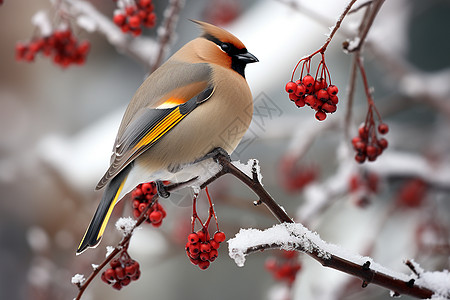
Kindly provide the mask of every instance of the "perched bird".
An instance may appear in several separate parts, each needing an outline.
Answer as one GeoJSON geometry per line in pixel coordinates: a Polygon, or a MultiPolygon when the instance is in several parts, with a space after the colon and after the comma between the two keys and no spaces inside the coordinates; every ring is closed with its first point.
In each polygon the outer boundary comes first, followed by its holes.
{"type": "Polygon", "coordinates": [[[198,162],[214,149],[220,148],[231,154],[241,140],[251,121],[253,110],[253,101],[250,89],[246,81],[244,71],[247,64],[258,61],[235,36],[223,29],[201,21],[195,21],[203,31],[202,35],[186,44],[145,80],[136,92],[126,110],[119,128],[115,142],[109,168],[96,186],[96,190],[105,187],[101,201],[85,234],[77,250],[77,255],[90,247],[95,247],[100,241],[115,204],[140,183],[167,180],[173,182],[189,180],[193,175],[185,171],[198,162]]]}

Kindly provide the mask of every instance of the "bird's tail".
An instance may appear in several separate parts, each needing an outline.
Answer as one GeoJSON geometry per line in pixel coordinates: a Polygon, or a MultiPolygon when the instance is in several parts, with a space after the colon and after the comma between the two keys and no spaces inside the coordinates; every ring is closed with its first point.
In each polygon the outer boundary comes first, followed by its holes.
{"type": "Polygon", "coordinates": [[[116,203],[120,200],[119,197],[131,167],[131,163],[109,182],[104,192],[100,203],[77,249],[76,254],[80,254],[90,247],[96,247],[101,239],[114,207],[116,203]]]}

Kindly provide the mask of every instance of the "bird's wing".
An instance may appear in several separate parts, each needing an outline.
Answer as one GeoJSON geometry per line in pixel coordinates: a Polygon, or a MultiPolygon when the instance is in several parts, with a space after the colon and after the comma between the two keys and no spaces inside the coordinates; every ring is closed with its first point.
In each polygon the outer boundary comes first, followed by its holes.
{"type": "MultiPolygon", "coordinates": [[[[209,67],[202,66],[197,69],[191,67],[189,71],[208,72],[202,81],[192,82],[186,81],[185,87],[187,91],[183,91],[183,83],[177,82],[178,76],[186,76],[189,78],[193,74],[182,74],[178,72],[170,75],[172,80],[178,84],[175,88],[159,97],[164,99],[163,101],[152,99],[146,103],[161,103],[156,108],[147,106],[137,109],[133,116],[123,130],[120,129],[113,149],[110,166],[95,188],[100,189],[105,185],[131,162],[155,144],[181,121],[200,104],[208,100],[214,92],[214,86],[209,80],[211,75],[209,67]]],[[[126,120],[127,112],[122,121],[121,127],[126,120]]],[[[148,82],[150,77],[146,80],[145,84],[152,84],[148,82]]],[[[197,73],[194,77],[201,78],[197,73]]],[[[133,105],[133,100],[129,105],[133,105]]],[[[126,110],[129,111],[130,107],[126,110]]]]}

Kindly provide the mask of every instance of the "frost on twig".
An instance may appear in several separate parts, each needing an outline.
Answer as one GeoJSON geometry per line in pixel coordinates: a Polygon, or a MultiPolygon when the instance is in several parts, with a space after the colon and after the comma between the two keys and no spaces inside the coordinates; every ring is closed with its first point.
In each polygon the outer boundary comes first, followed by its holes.
{"type": "Polygon", "coordinates": [[[125,236],[131,233],[134,229],[136,225],[137,221],[130,217],[123,217],[118,219],[115,225],[117,230],[121,232],[125,236]]]}
{"type": "Polygon", "coordinates": [[[71,281],[73,285],[74,284],[78,286],[79,286],[84,283],[86,279],[85,278],[83,274],[76,274],[72,277],[71,281]]]}

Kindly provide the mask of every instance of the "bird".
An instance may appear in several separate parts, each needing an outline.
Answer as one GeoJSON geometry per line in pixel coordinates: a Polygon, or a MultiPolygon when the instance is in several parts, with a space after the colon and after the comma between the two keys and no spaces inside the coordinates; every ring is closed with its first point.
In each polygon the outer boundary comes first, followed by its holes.
{"type": "Polygon", "coordinates": [[[164,181],[177,182],[187,181],[196,176],[195,171],[188,171],[216,148],[230,155],[240,142],[251,123],[253,111],[253,97],[245,76],[245,68],[247,64],[259,61],[237,37],[224,29],[202,21],[192,20],[203,31],[200,36],[187,43],[145,79],[132,98],[123,116],[114,144],[109,167],[96,186],[96,190],[104,189],[99,205],[75,253],[80,254],[87,249],[96,247],[101,240],[114,207],[123,197],[141,183],[153,181],[160,183],[164,181]]]}

